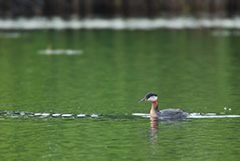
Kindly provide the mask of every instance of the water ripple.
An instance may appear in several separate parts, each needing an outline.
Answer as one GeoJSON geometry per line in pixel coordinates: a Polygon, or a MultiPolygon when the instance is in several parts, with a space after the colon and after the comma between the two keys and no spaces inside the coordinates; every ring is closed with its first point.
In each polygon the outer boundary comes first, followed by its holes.
{"type": "MultiPolygon", "coordinates": [[[[240,115],[218,115],[215,113],[190,113],[190,115],[186,118],[239,118],[240,116],[240,115]]],[[[138,116],[145,118],[150,118],[150,115],[145,113],[134,113],[131,115],[138,116]]]]}
{"type": "MultiPolygon", "coordinates": [[[[15,111],[9,111],[3,110],[5,111],[0,111],[0,118],[73,118],[71,119],[80,118],[140,118],[150,118],[150,115],[145,113],[133,113],[130,115],[127,114],[120,116],[103,115],[99,114],[83,114],[65,113],[62,114],[58,113],[43,113],[33,112],[15,111]]],[[[199,113],[190,113],[190,115],[186,118],[191,119],[210,118],[239,118],[240,116],[240,115],[218,115],[215,113],[203,113],[205,114],[199,113]]]]}

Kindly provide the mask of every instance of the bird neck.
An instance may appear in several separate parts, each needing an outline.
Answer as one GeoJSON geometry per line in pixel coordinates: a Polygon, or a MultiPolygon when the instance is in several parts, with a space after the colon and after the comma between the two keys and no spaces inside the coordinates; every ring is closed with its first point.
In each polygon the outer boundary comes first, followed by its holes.
{"type": "Polygon", "coordinates": [[[158,100],[157,100],[153,102],[152,103],[152,108],[151,106],[150,116],[153,117],[158,117],[158,111],[159,113],[158,106],[158,100]]]}

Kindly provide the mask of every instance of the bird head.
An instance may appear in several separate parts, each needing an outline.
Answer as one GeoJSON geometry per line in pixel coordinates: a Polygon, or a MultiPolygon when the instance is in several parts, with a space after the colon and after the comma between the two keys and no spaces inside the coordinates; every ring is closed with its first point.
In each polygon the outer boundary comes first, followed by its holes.
{"type": "Polygon", "coordinates": [[[158,99],[157,94],[151,93],[152,92],[148,93],[147,93],[145,97],[138,102],[139,103],[146,101],[153,102],[154,102],[158,99]]]}

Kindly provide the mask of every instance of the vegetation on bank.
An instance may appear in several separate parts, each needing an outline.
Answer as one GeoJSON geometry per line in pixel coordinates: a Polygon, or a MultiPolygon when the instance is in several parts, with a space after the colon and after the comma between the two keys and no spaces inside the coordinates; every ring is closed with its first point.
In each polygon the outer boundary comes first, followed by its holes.
{"type": "Polygon", "coordinates": [[[41,16],[48,17],[59,16],[64,18],[68,18],[74,15],[80,18],[91,17],[111,18],[116,17],[145,17],[152,18],[162,16],[192,16],[201,17],[205,16],[210,17],[229,17],[236,16],[240,14],[240,0],[173,0],[6,0],[0,0],[0,18],[7,18],[28,17],[41,16]]]}

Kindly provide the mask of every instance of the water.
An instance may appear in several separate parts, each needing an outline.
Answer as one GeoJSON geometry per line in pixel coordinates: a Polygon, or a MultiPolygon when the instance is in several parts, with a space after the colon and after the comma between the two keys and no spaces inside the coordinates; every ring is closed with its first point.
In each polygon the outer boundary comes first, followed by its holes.
{"type": "Polygon", "coordinates": [[[70,30],[58,31],[52,30],[12,32],[0,31],[0,120],[1,124],[0,137],[0,157],[4,160],[161,160],[238,160],[240,156],[239,138],[240,130],[239,126],[240,118],[221,118],[220,116],[240,115],[240,91],[239,34],[239,30],[163,30],[141,30],[136,31],[122,30],[70,30]],[[149,91],[159,94],[160,109],[169,108],[179,108],[196,115],[195,118],[188,118],[184,120],[166,120],[152,121],[147,117],[137,116],[133,113],[148,114],[150,109],[150,103],[136,103],[149,91]],[[201,119],[197,118],[200,114],[206,117],[201,119]]]}

